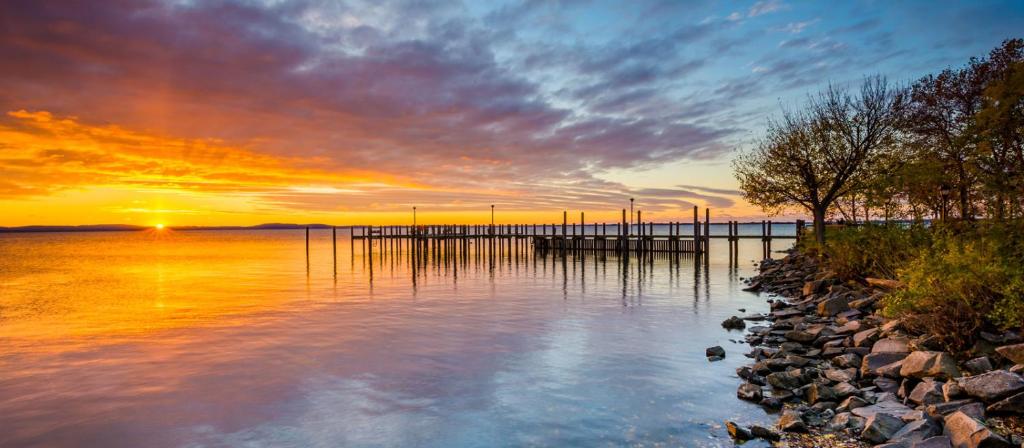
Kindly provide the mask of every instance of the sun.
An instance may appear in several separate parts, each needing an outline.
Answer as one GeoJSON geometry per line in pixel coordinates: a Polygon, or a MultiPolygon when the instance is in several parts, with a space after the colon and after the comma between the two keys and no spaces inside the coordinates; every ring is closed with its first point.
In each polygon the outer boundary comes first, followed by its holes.
{"type": "Polygon", "coordinates": [[[162,230],[166,227],[165,226],[163,223],[159,223],[155,225],[155,228],[158,230],[162,230]]]}

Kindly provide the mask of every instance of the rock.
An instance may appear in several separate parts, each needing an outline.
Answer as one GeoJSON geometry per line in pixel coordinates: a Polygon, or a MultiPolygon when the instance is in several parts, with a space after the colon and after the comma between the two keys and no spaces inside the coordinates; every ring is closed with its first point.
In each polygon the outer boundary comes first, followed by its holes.
{"type": "Polygon", "coordinates": [[[908,399],[912,402],[919,405],[925,405],[944,402],[943,387],[944,383],[936,381],[931,381],[927,380],[919,383],[909,394],[908,399]]]}
{"type": "Polygon", "coordinates": [[[908,347],[909,343],[909,339],[904,337],[889,337],[891,338],[880,339],[873,344],[871,353],[909,353],[910,351],[908,347]]]}
{"type": "Polygon", "coordinates": [[[802,342],[806,343],[814,341],[818,337],[814,334],[806,330],[792,330],[785,333],[784,337],[789,340],[798,342],[802,342]]]}
{"type": "Polygon", "coordinates": [[[726,354],[725,349],[720,346],[714,346],[706,349],[706,355],[708,358],[715,357],[724,358],[726,354]]]}
{"type": "Polygon", "coordinates": [[[830,380],[837,382],[849,382],[855,380],[857,376],[857,370],[853,368],[849,368],[847,369],[826,369],[824,372],[825,377],[830,380]]]}
{"type": "Polygon", "coordinates": [[[878,368],[875,372],[880,376],[897,379],[900,378],[900,371],[902,367],[902,360],[901,360],[886,365],[878,368]]]}
{"type": "Polygon", "coordinates": [[[811,282],[805,282],[802,288],[801,292],[803,297],[810,296],[810,295],[824,292],[826,288],[826,282],[822,280],[818,280],[811,282]]]}
{"type": "Polygon", "coordinates": [[[956,380],[951,380],[942,385],[943,397],[945,401],[952,401],[962,396],[963,395],[963,391],[959,384],[956,380]]]}
{"type": "Polygon", "coordinates": [[[766,381],[773,387],[780,389],[795,389],[801,387],[805,382],[802,372],[798,369],[788,371],[772,373],[766,377],[766,381]]]}
{"type": "Polygon", "coordinates": [[[867,418],[877,413],[884,413],[901,418],[905,415],[914,411],[912,409],[896,401],[880,401],[872,405],[862,407],[850,410],[853,414],[862,417],[867,418]]]}
{"type": "Polygon", "coordinates": [[[1009,360],[1015,364],[1024,364],[1024,343],[1019,343],[1021,344],[1007,345],[996,348],[996,352],[1003,357],[1009,360]]]}
{"type": "Polygon", "coordinates": [[[764,397],[758,404],[770,410],[777,410],[783,408],[783,401],[776,397],[764,397]]]}
{"type": "Polygon", "coordinates": [[[1009,371],[1012,373],[1020,374],[1024,374],[1024,364],[1017,364],[1011,367],[1010,367],[1009,371]]]}
{"type": "Polygon", "coordinates": [[[841,382],[831,387],[831,388],[836,398],[840,398],[840,399],[859,394],[860,390],[855,387],[851,384],[846,382],[841,382]]]}
{"type": "Polygon", "coordinates": [[[904,377],[920,379],[927,377],[935,377],[943,380],[960,376],[960,372],[956,365],[955,361],[948,353],[932,351],[915,351],[905,358],[900,373],[904,377]]]}
{"type": "Polygon", "coordinates": [[[747,326],[744,321],[738,317],[732,316],[724,321],[720,324],[725,328],[730,330],[735,329],[739,330],[743,329],[747,326]]]}
{"type": "Polygon", "coordinates": [[[878,375],[878,369],[885,366],[899,361],[903,361],[908,355],[904,353],[871,353],[863,358],[861,366],[861,377],[875,376],[878,375]]]}
{"type": "Polygon", "coordinates": [[[978,403],[969,399],[963,399],[928,405],[925,408],[928,415],[933,418],[939,419],[958,410],[960,410],[973,403],[978,403]]]}
{"type": "Polygon", "coordinates": [[[740,442],[748,440],[753,437],[752,433],[747,429],[735,423],[730,421],[726,421],[725,424],[728,432],[733,439],[740,442]]]}
{"type": "Polygon", "coordinates": [[[835,357],[831,359],[831,363],[835,366],[841,368],[851,368],[849,367],[860,368],[862,361],[860,356],[854,353],[846,353],[835,357]]]}
{"type": "Polygon", "coordinates": [[[774,431],[768,428],[763,427],[758,425],[753,425],[750,429],[753,436],[762,439],[772,441],[777,441],[781,439],[781,435],[774,431]]]}
{"type": "Polygon", "coordinates": [[[922,441],[914,443],[910,448],[951,448],[951,442],[948,436],[941,436],[941,435],[926,439],[922,441]]]}
{"type": "Polygon", "coordinates": [[[940,435],[942,431],[940,426],[936,422],[929,418],[923,418],[909,423],[904,426],[891,437],[889,441],[903,443],[907,445],[922,441],[929,438],[940,435]]]}
{"type": "Polygon", "coordinates": [[[853,344],[856,347],[867,347],[872,345],[878,338],[878,328],[872,328],[854,334],[852,338],[853,344]]]}
{"type": "Polygon", "coordinates": [[[867,417],[864,428],[859,437],[877,444],[886,442],[896,433],[902,429],[905,425],[902,419],[888,414],[879,412],[867,417]]]}
{"type": "Polygon", "coordinates": [[[944,434],[950,438],[951,445],[956,448],[1004,447],[1010,446],[1006,440],[994,433],[979,421],[958,410],[945,418],[945,423],[944,434]]]}
{"type": "Polygon", "coordinates": [[[820,302],[817,307],[817,312],[819,316],[828,317],[834,316],[849,309],[848,299],[844,297],[831,297],[820,302]]]}
{"type": "Polygon", "coordinates": [[[989,406],[987,410],[994,413],[1024,413],[1024,392],[1022,392],[1008,397],[989,406]]]}
{"type": "Polygon", "coordinates": [[[814,404],[823,401],[833,401],[837,398],[835,392],[828,386],[818,383],[812,383],[808,388],[806,392],[807,401],[812,404],[814,404]]]}
{"type": "Polygon", "coordinates": [[[896,280],[867,277],[865,279],[869,286],[881,289],[889,290],[902,288],[905,285],[901,282],[896,280]]]}
{"type": "Polygon", "coordinates": [[[893,393],[897,392],[900,386],[894,379],[880,377],[873,380],[873,384],[880,390],[884,392],[888,392],[893,393]]]}
{"type": "Polygon", "coordinates": [[[980,421],[984,421],[985,417],[985,408],[981,403],[972,401],[960,407],[957,411],[961,412],[975,419],[980,421]]]}
{"type": "Polygon", "coordinates": [[[799,412],[791,410],[784,411],[777,424],[782,431],[789,432],[807,432],[807,427],[799,412]]]}
{"type": "Polygon", "coordinates": [[[763,399],[763,393],[760,386],[750,383],[745,383],[740,385],[737,391],[737,397],[744,400],[759,402],[763,399]]]}
{"type": "Polygon", "coordinates": [[[856,396],[850,396],[840,403],[836,409],[838,412],[851,411],[854,409],[866,406],[868,406],[870,403],[860,397],[856,396]]]}
{"type": "Polygon", "coordinates": [[[993,370],[993,367],[989,358],[985,356],[981,356],[970,360],[964,363],[964,368],[973,375],[979,375],[993,370]]]}
{"type": "Polygon", "coordinates": [[[849,412],[842,412],[837,414],[830,420],[826,426],[826,430],[836,432],[848,429],[852,430],[854,432],[858,432],[862,431],[864,427],[865,419],[860,417],[855,416],[849,412]]]}
{"type": "Polygon", "coordinates": [[[965,393],[970,396],[978,398],[987,403],[990,403],[1011,395],[1024,391],[1024,379],[1019,375],[1002,370],[997,370],[991,372],[975,376],[962,378],[958,379],[958,383],[965,393]]]}

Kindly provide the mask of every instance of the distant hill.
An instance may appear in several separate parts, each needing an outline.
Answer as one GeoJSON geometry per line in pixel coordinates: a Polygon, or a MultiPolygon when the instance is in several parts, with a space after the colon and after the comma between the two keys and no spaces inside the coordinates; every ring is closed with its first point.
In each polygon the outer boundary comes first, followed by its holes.
{"type": "MultiPolygon", "coordinates": [[[[62,226],[37,225],[13,227],[0,227],[0,233],[30,233],[53,232],[84,232],[137,231],[153,229],[153,226],[145,226],[118,224],[100,224],[96,225],[62,226]]],[[[276,223],[269,223],[252,226],[193,226],[169,227],[169,229],[179,231],[208,230],[291,230],[308,228],[315,229],[328,229],[333,226],[322,224],[298,224],[276,223]]]]}

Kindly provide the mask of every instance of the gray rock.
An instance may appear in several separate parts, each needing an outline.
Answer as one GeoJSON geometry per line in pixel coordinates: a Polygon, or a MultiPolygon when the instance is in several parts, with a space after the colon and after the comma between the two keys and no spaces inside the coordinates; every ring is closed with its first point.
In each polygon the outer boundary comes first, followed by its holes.
{"type": "Polygon", "coordinates": [[[941,435],[939,436],[932,437],[919,442],[915,442],[910,448],[951,448],[951,442],[948,436],[941,435]]]}
{"type": "Polygon", "coordinates": [[[728,432],[733,439],[740,442],[744,441],[749,440],[753,437],[752,433],[747,429],[731,421],[726,421],[725,424],[728,432]]]}
{"type": "Polygon", "coordinates": [[[849,412],[840,412],[833,417],[825,426],[826,430],[835,432],[849,429],[854,432],[858,432],[862,431],[864,427],[865,419],[861,417],[856,416],[849,412]]]}
{"type": "Polygon", "coordinates": [[[849,310],[849,303],[847,298],[843,296],[833,296],[822,301],[818,304],[817,309],[818,315],[825,317],[829,317],[834,316],[844,311],[849,310]]]}
{"type": "Polygon", "coordinates": [[[853,344],[856,347],[868,347],[872,345],[878,338],[878,328],[871,328],[854,334],[852,338],[853,344]]]}
{"type": "Polygon", "coordinates": [[[950,438],[951,445],[956,448],[1005,447],[1010,447],[1009,443],[1004,439],[992,431],[979,421],[960,411],[956,411],[945,418],[945,423],[944,434],[950,438]]]}
{"type": "Polygon", "coordinates": [[[777,424],[782,431],[789,432],[807,432],[807,427],[800,413],[794,410],[787,410],[784,411],[777,424]]]}
{"type": "Polygon", "coordinates": [[[763,394],[761,387],[755,384],[749,383],[745,383],[740,385],[737,391],[737,397],[744,400],[758,402],[762,400],[763,394]]]}
{"type": "Polygon", "coordinates": [[[943,397],[945,401],[952,401],[957,399],[963,396],[963,391],[959,384],[956,380],[951,380],[945,383],[944,383],[942,387],[943,397]]]}
{"type": "Polygon", "coordinates": [[[715,356],[724,358],[726,354],[725,349],[720,346],[714,346],[706,349],[706,356],[711,357],[715,356]]]}
{"type": "Polygon", "coordinates": [[[925,408],[926,413],[933,418],[939,419],[951,413],[961,409],[970,404],[978,402],[968,399],[958,400],[950,401],[928,405],[925,408]]]}
{"type": "Polygon", "coordinates": [[[902,369],[902,365],[903,361],[901,360],[886,365],[881,367],[876,370],[876,373],[881,376],[897,379],[900,378],[900,370],[902,369]]]}
{"type": "Polygon", "coordinates": [[[1024,364],[1024,343],[1019,343],[1021,344],[1008,345],[996,348],[996,353],[1016,364],[1024,364]]]}
{"type": "Polygon", "coordinates": [[[891,437],[905,426],[904,420],[886,413],[879,412],[867,417],[864,428],[860,435],[861,438],[877,444],[888,441],[891,437]]]}
{"type": "Polygon", "coordinates": [[[837,382],[849,382],[855,380],[857,377],[857,370],[854,368],[849,368],[847,369],[828,369],[824,371],[825,377],[830,380],[837,382]]]}
{"type": "Polygon", "coordinates": [[[905,358],[900,373],[904,377],[920,379],[928,377],[934,377],[938,379],[947,379],[960,376],[960,373],[952,356],[945,352],[927,351],[915,351],[905,358]]]}
{"type": "Polygon", "coordinates": [[[929,418],[924,418],[908,423],[890,437],[890,441],[903,443],[909,445],[936,436],[940,435],[942,431],[940,426],[936,422],[929,418]]]}
{"type": "Polygon", "coordinates": [[[841,368],[858,368],[862,365],[862,360],[860,356],[854,353],[846,353],[835,357],[831,359],[831,363],[835,366],[841,368]]]}
{"type": "Polygon", "coordinates": [[[897,392],[900,386],[896,381],[890,378],[879,377],[873,380],[873,384],[880,390],[884,392],[889,392],[893,393],[897,392]]]}
{"type": "Polygon", "coordinates": [[[993,367],[989,358],[985,356],[981,356],[970,360],[964,363],[964,367],[970,374],[975,375],[986,373],[993,370],[993,367]]]}
{"type": "Polygon", "coordinates": [[[781,435],[773,430],[757,425],[753,425],[750,429],[753,436],[762,439],[772,441],[777,441],[781,439],[781,435]]]}
{"type": "Polygon", "coordinates": [[[873,344],[872,349],[872,353],[909,353],[910,351],[908,347],[909,339],[905,337],[889,337],[891,338],[880,339],[873,344]]]}
{"type": "Polygon", "coordinates": [[[871,353],[863,358],[860,371],[862,377],[874,376],[878,376],[878,369],[893,363],[903,360],[909,355],[903,353],[871,353]]]}
{"type": "Polygon", "coordinates": [[[870,405],[870,403],[864,399],[860,397],[856,396],[850,396],[841,402],[836,409],[838,412],[851,411],[854,409],[870,405]]]}
{"type": "Polygon", "coordinates": [[[994,413],[1024,413],[1024,392],[1022,392],[1008,397],[993,404],[988,407],[987,410],[994,413]]]}
{"type": "Polygon", "coordinates": [[[727,329],[744,329],[746,326],[745,322],[737,316],[732,316],[721,323],[722,326],[727,329]]]}
{"type": "Polygon", "coordinates": [[[958,379],[958,383],[966,394],[978,398],[987,403],[990,403],[1011,395],[1024,391],[1024,379],[1019,375],[1002,370],[998,370],[975,376],[962,378],[958,379]]]}
{"type": "Polygon", "coordinates": [[[872,405],[857,408],[851,410],[852,414],[862,417],[867,418],[877,413],[884,413],[901,418],[905,415],[913,412],[913,410],[897,401],[880,401],[872,405]]]}
{"type": "Polygon", "coordinates": [[[778,372],[767,375],[766,380],[770,386],[780,389],[795,389],[800,387],[806,382],[805,378],[800,369],[795,369],[783,372],[778,372]]]}
{"type": "Polygon", "coordinates": [[[912,402],[919,405],[925,405],[944,402],[943,387],[944,383],[936,381],[931,381],[927,380],[919,383],[911,392],[907,398],[912,402]]]}
{"type": "Polygon", "coordinates": [[[840,399],[859,394],[860,390],[851,384],[846,382],[838,383],[831,387],[833,394],[834,392],[835,397],[840,399]]]}
{"type": "Polygon", "coordinates": [[[832,388],[820,383],[813,383],[806,389],[806,395],[808,403],[814,404],[823,401],[833,401],[836,399],[836,395],[832,388]]]}

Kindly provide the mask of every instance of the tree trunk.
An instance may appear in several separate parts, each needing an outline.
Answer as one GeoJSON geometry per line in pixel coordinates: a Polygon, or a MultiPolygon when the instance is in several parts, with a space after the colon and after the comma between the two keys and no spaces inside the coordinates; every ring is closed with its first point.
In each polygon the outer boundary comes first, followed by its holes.
{"type": "Polygon", "coordinates": [[[823,207],[813,209],[813,226],[816,240],[819,245],[824,245],[825,241],[825,208],[823,207]]]}

